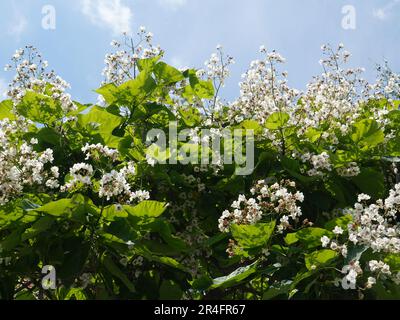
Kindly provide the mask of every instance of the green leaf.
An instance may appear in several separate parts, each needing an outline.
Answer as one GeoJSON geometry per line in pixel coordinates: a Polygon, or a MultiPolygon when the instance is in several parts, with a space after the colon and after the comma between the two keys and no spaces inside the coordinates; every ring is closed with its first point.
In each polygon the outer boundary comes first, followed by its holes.
{"type": "Polygon", "coordinates": [[[290,118],[289,114],[281,112],[277,112],[270,115],[265,124],[266,128],[270,129],[271,130],[276,130],[281,128],[285,126],[288,122],[290,118]]]}
{"type": "Polygon", "coordinates": [[[374,169],[370,168],[362,168],[360,174],[352,179],[357,186],[361,191],[363,193],[367,194],[376,199],[383,197],[386,189],[385,186],[385,178],[383,173],[374,169]]]}
{"type": "Polygon", "coordinates": [[[232,235],[239,245],[245,249],[249,249],[264,246],[266,245],[272,235],[275,228],[276,223],[277,222],[273,221],[269,223],[260,223],[253,225],[237,225],[235,224],[231,226],[231,231],[232,235]]]}
{"type": "Polygon", "coordinates": [[[103,97],[107,104],[111,105],[111,104],[115,103],[118,99],[118,93],[119,91],[116,85],[112,83],[108,84],[107,84],[96,90],[95,92],[103,96],[103,97]]]}
{"type": "Polygon", "coordinates": [[[297,285],[305,279],[306,279],[314,275],[317,271],[315,270],[307,271],[303,271],[303,270],[296,274],[296,275],[293,279],[292,286],[291,284],[291,289],[295,289],[297,285]]]}
{"type": "Polygon", "coordinates": [[[189,273],[190,271],[184,266],[179,262],[173,258],[165,256],[159,256],[155,254],[154,254],[145,247],[138,244],[139,245],[135,245],[135,249],[138,255],[139,255],[147,259],[147,260],[157,262],[173,268],[184,272],[189,273]]]}
{"type": "Polygon", "coordinates": [[[74,220],[83,223],[86,221],[86,217],[88,213],[93,214],[97,214],[97,209],[91,201],[79,194],[75,194],[72,198],[68,199],[61,199],[57,201],[50,202],[39,208],[35,209],[35,211],[45,213],[52,216],[56,217],[60,217],[74,220]]]}
{"type": "Polygon", "coordinates": [[[189,272],[185,266],[184,266],[176,260],[170,257],[162,256],[163,257],[153,256],[151,260],[164,264],[173,268],[178,269],[185,272],[189,272]]]}
{"type": "Polygon", "coordinates": [[[201,80],[197,77],[196,72],[196,70],[191,69],[193,70],[189,70],[185,73],[187,73],[189,78],[190,86],[193,91],[192,91],[198,98],[203,99],[210,99],[214,98],[215,92],[215,90],[213,84],[211,80],[207,81],[201,80]]]}
{"type": "Polygon", "coordinates": [[[65,285],[72,284],[77,276],[81,274],[84,269],[89,257],[90,248],[90,244],[85,241],[82,237],[71,236],[69,237],[62,237],[62,256],[63,260],[61,264],[57,267],[57,277],[66,281],[65,285]]]}
{"type": "Polygon", "coordinates": [[[173,234],[173,230],[171,224],[167,221],[163,219],[158,219],[158,220],[151,224],[150,227],[152,232],[158,232],[163,240],[171,247],[179,251],[180,252],[185,252],[190,251],[190,246],[189,248],[185,241],[174,235],[173,234]]]}
{"type": "Polygon", "coordinates": [[[37,132],[37,137],[39,141],[39,142],[43,142],[46,144],[50,144],[54,146],[58,147],[62,138],[54,129],[46,127],[44,127],[37,132]]]}
{"type": "Polygon", "coordinates": [[[163,62],[160,62],[154,66],[154,73],[157,79],[168,85],[173,84],[182,80],[185,79],[185,78],[181,72],[175,68],[163,62]]]}
{"type": "Polygon", "coordinates": [[[151,144],[146,150],[146,156],[149,158],[151,158],[157,161],[157,163],[166,163],[166,159],[167,160],[171,157],[171,153],[170,148],[164,149],[164,147],[157,144],[151,144]]]}
{"type": "Polygon", "coordinates": [[[309,141],[313,143],[317,141],[321,136],[323,132],[320,131],[316,129],[311,127],[312,128],[307,129],[306,133],[305,131],[305,135],[309,140],[309,141]]]}
{"type": "Polygon", "coordinates": [[[21,101],[16,107],[19,114],[35,122],[43,124],[49,124],[54,122],[62,117],[62,109],[59,103],[58,104],[55,100],[48,96],[44,95],[31,91],[27,91],[21,101]]]}
{"type": "Polygon", "coordinates": [[[12,232],[12,233],[5,237],[4,237],[0,243],[0,252],[4,251],[7,252],[12,250],[20,244],[21,244],[21,234],[22,234],[24,230],[20,228],[13,231],[12,232]]]}
{"type": "Polygon", "coordinates": [[[326,229],[310,227],[311,228],[306,228],[299,231],[295,233],[289,234],[285,237],[285,242],[289,245],[299,242],[303,243],[307,249],[310,249],[321,245],[321,239],[324,235],[330,238],[333,238],[334,234],[326,229]]]}
{"type": "Polygon", "coordinates": [[[203,275],[189,282],[191,284],[192,288],[196,290],[203,291],[207,290],[213,283],[213,279],[208,275],[203,275]]]}
{"type": "Polygon", "coordinates": [[[128,217],[128,213],[124,210],[120,209],[115,205],[112,205],[105,207],[103,211],[102,212],[103,217],[108,221],[115,221],[116,218],[124,218],[128,217]]]}
{"type": "Polygon", "coordinates": [[[226,276],[217,278],[213,280],[213,283],[210,289],[223,288],[227,288],[232,287],[238,285],[244,281],[247,278],[253,274],[257,271],[258,263],[258,261],[257,261],[253,263],[252,264],[245,267],[241,267],[237,269],[230,274],[226,276]]]}
{"type": "Polygon", "coordinates": [[[321,250],[310,253],[305,255],[305,264],[307,269],[309,270],[313,270],[317,268],[325,266],[332,262],[334,260],[335,260],[338,255],[339,254],[335,251],[327,249],[323,249],[325,250],[321,250]]]}
{"type": "Polygon", "coordinates": [[[20,207],[25,211],[29,211],[34,210],[41,207],[41,206],[33,202],[29,199],[23,199],[20,204],[20,207]]]}
{"type": "Polygon", "coordinates": [[[11,120],[15,120],[16,117],[15,116],[12,112],[13,104],[12,100],[5,100],[0,103],[0,120],[7,118],[7,119],[11,120]]]}
{"type": "Polygon", "coordinates": [[[76,205],[72,203],[71,199],[62,199],[60,200],[51,202],[39,208],[35,209],[37,211],[49,214],[50,215],[58,217],[61,216],[65,215],[67,213],[71,212],[72,210],[75,206],[76,205]]]}
{"type": "Polygon", "coordinates": [[[37,221],[29,228],[23,233],[21,237],[22,241],[28,240],[33,238],[44,231],[48,230],[53,224],[55,221],[54,217],[49,216],[45,216],[43,217],[42,217],[37,221]]]}
{"type": "Polygon", "coordinates": [[[347,230],[347,226],[351,223],[353,219],[352,215],[348,214],[341,217],[335,218],[331,220],[325,224],[325,229],[331,231],[337,226],[341,227],[345,232],[347,230]]]}
{"type": "Polygon", "coordinates": [[[150,119],[152,116],[157,115],[161,113],[167,114],[170,119],[175,119],[175,117],[171,111],[165,106],[160,104],[154,103],[147,103],[137,107],[134,111],[132,116],[132,120],[136,120],[141,121],[150,119]]]}
{"type": "Polygon", "coordinates": [[[400,254],[389,254],[384,258],[384,262],[388,264],[392,273],[395,272],[400,272],[400,254]]]}
{"type": "Polygon", "coordinates": [[[206,245],[210,247],[217,243],[221,242],[222,241],[227,238],[227,234],[223,233],[219,233],[215,235],[206,240],[206,245]]]}
{"type": "Polygon", "coordinates": [[[291,245],[297,243],[299,240],[296,233],[290,233],[288,234],[287,234],[285,238],[285,242],[287,245],[291,245]]]}
{"type": "Polygon", "coordinates": [[[97,142],[102,143],[112,148],[118,148],[121,138],[117,137],[112,134],[114,130],[122,124],[123,118],[110,113],[106,109],[96,106],[94,106],[89,113],[85,114],[78,114],[78,120],[79,124],[84,127],[89,134],[95,137],[98,136],[98,141],[94,141],[97,142]]]}
{"type": "Polygon", "coordinates": [[[68,116],[75,116],[83,112],[88,109],[93,105],[89,104],[82,104],[76,101],[73,102],[76,107],[76,110],[71,110],[73,111],[68,112],[68,116]]]}
{"type": "Polygon", "coordinates": [[[211,99],[213,98],[215,94],[215,90],[213,84],[211,80],[210,81],[206,81],[200,80],[194,86],[193,83],[192,85],[193,81],[191,81],[191,84],[194,90],[194,91],[199,98],[202,99],[211,99]]]}
{"type": "Polygon", "coordinates": [[[146,200],[148,201],[144,201],[133,207],[131,206],[125,206],[123,207],[130,215],[138,217],[151,217],[155,218],[160,216],[164,213],[167,208],[166,203],[154,201],[146,200]]]}
{"type": "Polygon", "coordinates": [[[377,282],[371,289],[375,294],[374,294],[377,300],[394,300],[398,301],[400,296],[400,286],[392,282],[388,282],[378,281],[377,282]]]}
{"type": "Polygon", "coordinates": [[[98,131],[108,133],[110,133],[122,123],[123,119],[120,117],[112,114],[103,108],[98,106],[94,106],[89,113],[83,115],[79,115],[78,117],[82,125],[89,126],[93,127],[93,124],[97,124],[99,126],[98,131]]]}
{"type": "Polygon", "coordinates": [[[356,261],[360,260],[361,257],[364,252],[368,250],[368,247],[363,245],[350,245],[348,249],[348,253],[345,260],[344,264],[348,264],[352,261],[356,261]]]}
{"type": "Polygon", "coordinates": [[[346,198],[346,188],[342,182],[342,179],[341,179],[337,177],[329,177],[331,178],[325,180],[324,184],[325,188],[332,196],[338,203],[339,208],[340,207],[345,207],[347,203],[346,198]]]}
{"type": "Polygon", "coordinates": [[[288,295],[290,290],[291,290],[292,282],[291,280],[286,280],[279,282],[272,285],[264,292],[263,296],[263,300],[268,300],[272,299],[281,295],[288,295]]]}
{"type": "Polygon", "coordinates": [[[182,298],[183,292],[179,285],[173,281],[171,280],[164,280],[161,285],[160,290],[159,298],[162,300],[179,300],[182,298]]]}
{"type": "Polygon", "coordinates": [[[79,301],[87,300],[87,297],[83,289],[79,288],[71,288],[66,295],[64,299],[65,300],[72,300],[72,298],[79,301]]]}
{"type": "Polygon", "coordinates": [[[240,128],[242,128],[246,130],[253,130],[255,134],[263,133],[262,132],[262,128],[260,124],[257,121],[253,120],[245,120],[240,124],[240,128]]]}
{"type": "Polygon", "coordinates": [[[117,236],[113,234],[107,233],[102,231],[98,231],[97,234],[102,237],[105,241],[106,243],[111,244],[115,243],[120,244],[126,246],[127,241],[122,240],[122,239],[117,236]]]}
{"type": "Polygon", "coordinates": [[[104,255],[103,254],[102,261],[102,262],[104,266],[112,275],[120,280],[130,291],[131,292],[135,292],[135,287],[125,274],[120,269],[113,261],[110,256],[104,255]]]}
{"type": "Polygon", "coordinates": [[[151,58],[143,59],[139,59],[137,63],[139,71],[141,72],[144,71],[148,73],[151,73],[154,69],[154,68],[157,63],[161,58],[161,56],[162,55],[151,58]]]}
{"type": "Polygon", "coordinates": [[[143,70],[134,80],[130,80],[118,87],[118,102],[122,105],[139,105],[143,103],[146,97],[147,97],[156,89],[157,85],[155,81],[152,77],[151,74],[143,70]]]}
{"type": "Polygon", "coordinates": [[[352,141],[361,147],[368,149],[376,146],[384,141],[384,135],[383,131],[379,128],[379,124],[374,120],[365,119],[367,120],[362,120],[354,124],[351,136],[352,141]]]}
{"type": "Polygon", "coordinates": [[[308,185],[314,182],[318,179],[318,177],[314,177],[306,176],[300,173],[300,164],[298,160],[292,159],[285,156],[283,156],[282,158],[281,156],[281,161],[282,165],[289,174],[300,181],[301,182],[306,185],[308,185]]]}
{"type": "Polygon", "coordinates": [[[201,115],[198,109],[193,107],[183,109],[182,107],[179,111],[181,118],[188,127],[193,127],[201,123],[201,115]]]}

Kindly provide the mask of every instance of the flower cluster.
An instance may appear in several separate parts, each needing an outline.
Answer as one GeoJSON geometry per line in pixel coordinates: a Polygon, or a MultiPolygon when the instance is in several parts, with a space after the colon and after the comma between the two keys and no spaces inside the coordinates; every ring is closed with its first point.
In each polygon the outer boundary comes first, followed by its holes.
{"type": "Polygon", "coordinates": [[[119,170],[112,170],[111,172],[103,174],[100,180],[99,197],[102,198],[106,198],[108,201],[114,198],[117,198],[119,203],[127,203],[138,202],[149,199],[150,195],[148,191],[143,190],[131,191],[131,185],[128,181],[135,176],[136,171],[135,167],[133,163],[129,163],[119,170]]]}
{"type": "Polygon", "coordinates": [[[302,214],[301,208],[298,206],[298,202],[304,202],[304,195],[300,192],[295,190],[296,185],[293,181],[284,180],[279,183],[275,183],[269,186],[265,180],[260,180],[251,190],[252,197],[247,199],[245,195],[239,195],[238,200],[233,202],[231,206],[233,211],[225,210],[219,220],[219,229],[223,232],[228,232],[231,224],[255,224],[264,217],[270,215],[277,215],[280,219],[279,231],[287,229],[291,227],[290,219],[296,222],[302,214]]]}
{"type": "Polygon", "coordinates": [[[218,45],[217,48],[217,53],[213,53],[210,58],[204,63],[206,67],[206,71],[200,69],[197,73],[198,76],[201,77],[205,74],[207,78],[213,81],[216,88],[220,85],[223,86],[230,73],[229,70],[229,66],[235,63],[234,59],[229,55],[225,57],[224,55],[222,46],[218,45]]]}
{"type": "Polygon", "coordinates": [[[27,91],[33,91],[50,97],[56,101],[61,107],[64,114],[77,110],[77,106],[73,102],[70,95],[64,91],[70,87],[70,85],[53,71],[54,70],[47,72],[48,62],[44,60],[38,50],[32,46],[26,46],[25,48],[17,50],[12,59],[13,65],[7,65],[4,69],[9,70],[15,69],[16,75],[9,86],[8,95],[17,105],[25,95],[27,91]]]}
{"type": "Polygon", "coordinates": [[[59,187],[58,179],[59,177],[59,172],[57,167],[51,167],[50,165],[53,161],[53,151],[50,149],[40,152],[35,151],[34,148],[38,141],[32,138],[29,143],[25,142],[20,145],[16,144],[13,136],[27,131],[27,122],[23,120],[11,121],[7,119],[0,120],[0,205],[6,204],[10,199],[19,195],[28,187],[55,189],[59,187]]]}
{"type": "MultiPolygon", "coordinates": [[[[69,171],[69,178],[65,185],[61,187],[61,192],[72,192],[84,188],[88,188],[98,193],[99,197],[108,200],[117,199],[119,203],[125,203],[129,204],[135,202],[140,202],[149,199],[150,195],[148,191],[142,190],[132,191],[132,186],[130,182],[134,179],[136,172],[135,163],[129,162],[118,170],[113,170],[106,172],[100,168],[94,168],[91,164],[85,163],[77,163],[72,166],[69,171]],[[97,181],[97,171],[102,175],[97,181]]],[[[96,162],[102,159],[104,159],[111,163],[117,162],[119,155],[118,151],[99,144],[93,145],[86,144],[82,149],[86,156],[86,160],[92,160],[96,162]]]]}
{"type": "Polygon", "coordinates": [[[289,88],[287,81],[287,72],[284,71],[279,73],[277,66],[285,62],[285,59],[276,52],[267,52],[264,46],[259,49],[264,56],[264,60],[256,60],[252,62],[248,71],[242,76],[243,80],[240,84],[240,97],[232,103],[228,112],[230,121],[234,123],[239,123],[245,119],[253,119],[259,121],[262,125],[273,112],[291,112],[298,98],[299,90],[289,88]]]}
{"type": "Polygon", "coordinates": [[[346,134],[349,130],[352,123],[359,117],[369,92],[368,83],[360,77],[364,69],[342,69],[341,65],[347,63],[350,56],[348,52],[344,50],[344,46],[340,44],[335,52],[329,45],[321,47],[326,58],[320,61],[325,72],[320,76],[315,77],[313,81],[307,85],[307,90],[301,98],[301,102],[298,107],[297,114],[301,115],[304,131],[310,128],[318,128],[324,124],[329,123],[330,132],[332,133],[334,129],[338,129],[342,134],[346,134]]]}
{"type": "MultiPolygon", "coordinates": [[[[323,176],[325,172],[328,172],[332,170],[332,165],[330,161],[330,158],[327,152],[323,152],[320,154],[312,154],[308,152],[307,153],[297,155],[303,163],[309,163],[311,167],[312,168],[307,171],[307,175],[312,176],[323,176]]],[[[296,156],[296,152],[292,154],[296,156]]]]}
{"type": "Polygon", "coordinates": [[[118,50],[114,53],[107,54],[104,61],[106,66],[103,71],[103,76],[105,77],[104,84],[112,83],[116,85],[120,85],[127,81],[136,77],[138,70],[138,60],[141,59],[150,58],[162,55],[163,52],[159,46],[153,46],[152,41],[154,35],[150,32],[146,32],[145,27],[141,27],[137,33],[139,39],[137,43],[134,43],[133,39],[124,34],[124,38],[122,43],[114,40],[110,44],[118,50]]]}
{"type": "MultiPolygon", "coordinates": [[[[339,241],[332,240],[328,237],[324,235],[321,239],[322,247],[327,247],[329,246],[331,250],[338,252],[344,257],[347,257],[348,253],[348,246],[345,244],[341,245],[337,242],[339,241]]],[[[344,230],[340,227],[336,226],[333,232],[336,236],[343,234],[344,230]]]]}
{"type": "MultiPolygon", "coordinates": [[[[347,230],[343,230],[340,226],[336,226],[333,231],[338,239],[333,240],[326,236],[321,237],[322,246],[339,252],[346,258],[348,245],[363,247],[371,250],[373,254],[396,254],[400,253],[400,226],[398,220],[400,205],[400,184],[396,184],[386,199],[382,200],[378,200],[374,203],[368,204],[371,198],[368,194],[359,194],[358,201],[349,212],[352,216],[352,221],[348,225],[347,230]],[[339,238],[343,240],[348,244],[339,244],[339,238]]],[[[341,284],[344,289],[357,289],[357,278],[367,271],[373,275],[368,278],[364,288],[371,288],[376,282],[376,278],[391,278],[396,283],[400,277],[400,273],[392,274],[389,265],[382,261],[374,260],[370,260],[364,270],[359,260],[355,259],[343,267],[342,272],[345,276],[341,279],[341,284]]]]}
{"type": "Polygon", "coordinates": [[[114,197],[121,195],[129,195],[131,191],[130,186],[126,180],[125,175],[121,172],[115,171],[117,170],[113,170],[109,173],[104,174],[100,181],[100,188],[99,195],[101,199],[105,197],[109,200],[114,197]]]}
{"type": "Polygon", "coordinates": [[[357,176],[359,175],[361,171],[359,167],[356,162],[351,162],[342,167],[336,168],[336,172],[339,173],[337,174],[343,177],[352,177],[357,176]]]}
{"type": "Polygon", "coordinates": [[[400,184],[397,184],[390,192],[389,198],[382,200],[378,200],[375,204],[368,205],[367,202],[371,198],[367,195],[361,194],[352,211],[353,221],[349,226],[349,239],[352,243],[360,245],[365,245],[369,247],[375,252],[400,253],[400,227],[397,222],[400,206],[400,184]]]}
{"type": "MultiPolygon", "coordinates": [[[[66,92],[69,85],[52,71],[46,71],[48,65],[33,46],[16,51],[9,69],[15,69],[17,74],[9,88],[10,100],[1,104],[0,127],[0,209],[0,221],[3,238],[31,229],[35,221],[21,209],[19,199],[29,199],[33,207],[42,195],[46,208],[34,210],[40,213],[63,198],[80,207],[82,198],[89,201],[85,220],[77,219],[72,226],[67,216],[53,221],[62,232],[26,232],[17,247],[6,251],[0,262],[10,272],[18,256],[33,252],[39,265],[48,250],[40,244],[61,235],[61,240],[79,236],[79,243],[90,245],[90,252],[74,282],[88,298],[98,296],[97,284],[103,286],[103,279],[93,272],[93,262],[100,261],[107,267],[119,262],[120,272],[125,278],[110,289],[110,296],[125,297],[133,286],[142,287],[150,277],[162,278],[161,287],[135,292],[138,298],[159,297],[171,284],[186,295],[201,298],[199,286],[234,297],[242,288],[230,289],[232,275],[239,274],[246,288],[246,297],[265,298],[276,291],[274,286],[284,284],[283,279],[291,280],[289,298],[304,288],[319,297],[330,294],[328,283],[362,292],[385,280],[400,284],[397,262],[400,252],[400,182],[390,191],[385,187],[399,178],[396,157],[399,147],[398,114],[400,78],[386,66],[379,67],[380,77],[373,85],[362,79],[363,70],[342,68],[351,57],[342,44],[336,49],[323,45],[322,75],[314,77],[303,92],[290,87],[287,72],[280,69],[285,60],[279,53],[260,47],[262,58],[251,63],[240,84],[240,96],[230,104],[221,101],[219,94],[227,79],[233,58],[225,55],[220,45],[201,70],[186,69],[176,78],[174,68],[165,67],[165,81],[160,81],[159,64],[151,75],[155,77],[154,89],[136,104],[123,103],[130,100],[117,94],[111,108],[95,108],[88,114],[79,114],[85,106],[73,102],[66,92]],[[167,166],[158,164],[159,149],[151,149],[145,130],[167,128],[167,121],[176,121],[181,130],[179,156],[186,159],[189,152],[213,159],[212,164],[167,166]],[[233,142],[234,151],[244,156],[242,140],[238,142],[230,136],[236,128],[255,128],[255,169],[250,176],[232,178],[234,165],[206,145],[233,142]],[[99,221],[94,214],[110,208],[119,212],[125,207],[150,199],[150,193],[161,209],[166,201],[171,204],[161,217],[139,217],[133,229],[128,224],[122,235],[118,229],[129,216],[120,214],[117,221],[108,213],[99,221]],[[371,186],[360,185],[364,177],[374,179],[376,171],[386,175],[384,183],[377,184],[376,194],[388,191],[387,197],[372,203],[369,195],[356,193],[371,186]],[[219,211],[218,229],[225,234],[233,231],[226,253],[243,259],[226,262],[226,255],[222,248],[227,237],[215,234],[215,210],[219,211]],[[261,278],[248,277],[251,266],[235,268],[237,261],[241,264],[252,261],[272,274],[261,278]],[[232,192],[251,180],[255,183],[248,193],[240,194],[236,201],[226,203],[232,192]],[[43,101],[52,101],[42,121],[21,107],[38,111],[43,101]],[[338,206],[358,196],[358,201],[351,209],[338,206]],[[171,267],[187,271],[177,280],[171,267]],[[113,236],[113,252],[108,252],[110,237],[104,237],[104,231],[113,236]],[[23,218],[14,223],[14,211],[17,206],[23,218]],[[307,268],[311,277],[298,279],[307,268]],[[221,277],[229,269],[235,270],[229,277],[221,277]],[[319,228],[307,228],[313,220],[319,228]],[[249,226],[235,231],[233,225],[249,226]],[[306,202],[302,191],[311,193],[306,202]],[[76,232],[79,223],[86,232],[76,232]],[[344,198],[338,193],[343,186],[344,198]],[[350,179],[359,175],[362,169],[363,177],[350,179]],[[30,95],[36,98],[26,103],[30,95]],[[9,114],[12,120],[2,118],[9,114]],[[156,258],[162,252],[163,259],[156,258]]],[[[152,45],[152,34],[140,27],[137,42],[125,35],[122,42],[112,41],[116,52],[106,55],[102,93],[137,78],[144,65],[161,59],[162,50],[152,45]]],[[[144,203],[136,208],[151,213],[154,203],[144,203]]],[[[29,275],[17,273],[16,280],[26,279],[29,275]]],[[[137,94],[127,90],[127,98],[137,94]]],[[[61,278],[60,285],[68,285],[61,278]]]]}
{"type": "Polygon", "coordinates": [[[360,266],[360,262],[358,261],[352,261],[349,265],[346,265],[342,268],[341,272],[345,275],[342,280],[341,282],[342,288],[346,290],[351,289],[356,289],[356,285],[357,279],[358,276],[364,272],[360,266]]]}
{"type": "Polygon", "coordinates": [[[86,160],[92,159],[97,161],[101,159],[101,157],[103,157],[109,159],[113,162],[117,161],[119,156],[119,152],[117,150],[108,148],[108,147],[101,144],[92,145],[86,144],[82,149],[86,156],[86,160]]]}
{"type": "MultiPolygon", "coordinates": [[[[319,76],[313,78],[304,92],[288,87],[287,72],[278,72],[278,65],[284,63],[285,59],[275,52],[268,53],[264,46],[260,49],[265,58],[253,61],[249,69],[243,76],[243,80],[240,84],[240,97],[230,105],[227,118],[232,123],[239,123],[246,119],[255,120],[263,125],[272,113],[283,112],[289,115],[288,127],[293,126],[297,128],[296,134],[301,142],[308,143],[317,141],[317,145],[330,150],[339,144],[342,137],[350,133],[353,125],[366,111],[385,129],[388,122],[387,115],[394,108],[393,99],[399,97],[400,77],[386,67],[380,67],[377,81],[372,85],[362,78],[364,68],[347,68],[341,67],[348,62],[350,55],[341,43],[336,50],[329,46],[322,46],[324,57],[320,62],[324,72],[319,76]],[[384,98],[388,99],[386,104],[367,104],[371,101],[379,101],[384,98]]],[[[309,160],[313,164],[321,165],[323,170],[312,168],[307,174],[320,176],[327,170],[331,172],[332,168],[328,161],[327,153],[313,154],[306,150],[296,150],[295,146],[290,146],[292,153],[297,151],[301,154],[309,154],[309,160]]],[[[270,140],[272,145],[282,152],[286,152],[287,147],[282,141],[284,137],[273,130],[265,129],[264,136],[270,140]]],[[[341,176],[348,177],[358,175],[359,171],[356,164],[352,163],[337,170],[341,176]]],[[[389,139],[393,137],[396,132],[392,132],[384,138],[389,139]]]]}
{"type": "Polygon", "coordinates": [[[89,164],[83,163],[76,163],[70,169],[69,173],[71,177],[71,178],[65,185],[61,187],[61,191],[65,192],[66,191],[70,191],[77,187],[84,186],[92,186],[92,182],[91,179],[93,175],[94,171],[93,167],[89,164]]]}

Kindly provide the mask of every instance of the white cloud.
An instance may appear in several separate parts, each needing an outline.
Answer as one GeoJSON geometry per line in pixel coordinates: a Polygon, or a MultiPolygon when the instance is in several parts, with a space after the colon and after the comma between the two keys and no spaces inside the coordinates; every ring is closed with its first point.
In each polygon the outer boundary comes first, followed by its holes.
{"type": "Polygon", "coordinates": [[[380,8],[374,10],[373,13],[374,17],[380,20],[385,20],[387,19],[389,14],[394,7],[398,4],[400,4],[400,0],[393,0],[386,5],[380,8]]]}
{"type": "Polygon", "coordinates": [[[7,98],[7,93],[6,95],[8,88],[8,86],[6,81],[2,78],[0,78],[0,100],[7,98]]]}
{"type": "Polygon", "coordinates": [[[188,65],[189,65],[186,60],[179,57],[175,56],[170,59],[170,64],[174,67],[178,69],[189,69],[188,65]]]}
{"type": "Polygon", "coordinates": [[[187,0],[159,0],[159,3],[163,6],[169,9],[176,10],[180,8],[181,7],[185,6],[187,4],[187,0]]]}
{"type": "Polygon", "coordinates": [[[384,9],[382,8],[380,8],[373,11],[374,18],[375,17],[381,20],[385,20],[387,16],[387,15],[384,9]]]}
{"type": "Polygon", "coordinates": [[[7,34],[8,33],[11,37],[12,36],[18,41],[19,41],[21,36],[23,33],[27,28],[28,22],[25,16],[24,16],[20,13],[16,12],[12,24],[9,25],[7,34]]]}
{"type": "Polygon", "coordinates": [[[93,24],[105,28],[110,28],[114,35],[119,35],[125,32],[130,33],[133,14],[130,8],[122,3],[121,0],[81,0],[81,10],[84,15],[88,17],[93,24]]]}

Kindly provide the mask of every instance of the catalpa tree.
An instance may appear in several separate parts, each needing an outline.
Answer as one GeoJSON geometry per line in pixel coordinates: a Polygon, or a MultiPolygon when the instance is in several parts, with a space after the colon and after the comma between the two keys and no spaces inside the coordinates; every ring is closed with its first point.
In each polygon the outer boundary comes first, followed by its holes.
{"type": "Polygon", "coordinates": [[[113,42],[114,52],[106,56],[103,82],[97,92],[100,98],[97,104],[80,104],[67,93],[69,85],[54,72],[36,49],[29,46],[17,51],[7,67],[16,74],[9,87],[8,98],[0,103],[0,298],[5,299],[321,299],[337,298],[356,299],[400,298],[400,180],[398,165],[400,153],[399,110],[400,78],[385,65],[378,68],[376,83],[370,83],[362,78],[363,70],[345,67],[350,55],[341,44],[336,48],[323,45],[322,74],[313,78],[304,92],[291,88],[281,67],[285,59],[261,46],[259,60],[253,61],[243,77],[238,98],[230,103],[220,96],[233,61],[219,46],[202,70],[190,69],[179,70],[163,62],[163,50],[152,44],[152,35],[142,28],[135,37],[113,42]]]}

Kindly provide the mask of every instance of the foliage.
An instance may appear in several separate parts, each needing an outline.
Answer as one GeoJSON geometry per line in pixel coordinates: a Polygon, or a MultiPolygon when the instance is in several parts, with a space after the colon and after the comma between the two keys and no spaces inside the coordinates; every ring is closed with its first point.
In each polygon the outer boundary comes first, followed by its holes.
{"type": "MultiPolygon", "coordinates": [[[[176,69],[162,61],[162,52],[153,48],[146,56],[138,57],[120,67],[118,54],[108,57],[108,80],[96,91],[103,97],[104,105],[82,105],[64,94],[64,83],[47,74],[32,59],[22,64],[33,71],[37,80],[25,84],[15,81],[9,94],[11,99],[0,103],[0,298],[5,299],[255,299],[399,298],[400,264],[399,228],[397,168],[400,145],[398,101],[378,90],[365,101],[357,87],[361,82],[338,70],[332,75],[324,74],[304,95],[287,88],[285,81],[276,79],[275,63],[281,62],[281,57],[274,53],[267,54],[264,63],[253,63],[242,85],[242,95],[233,103],[224,105],[217,95],[226,76],[229,63],[224,62],[221,49],[208,63],[209,71],[176,69]],[[255,133],[255,170],[248,176],[235,175],[235,164],[161,164],[154,160],[170,160],[172,150],[151,149],[145,135],[153,128],[167,132],[170,121],[176,122],[178,130],[188,129],[195,138],[200,127],[219,132],[223,129],[252,128],[255,133]],[[41,283],[42,267],[52,265],[57,272],[56,290],[44,290],[41,283]],[[378,226],[371,231],[379,238],[370,239],[361,233],[368,224],[378,226]],[[132,68],[127,78],[111,68],[132,68]]],[[[179,141],[179,147],[193,148],[193,143],[179,141]]],[[[17,51],[15,61],[20,61],[25,53],[17,51]]]]}

